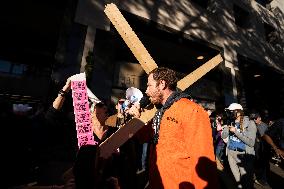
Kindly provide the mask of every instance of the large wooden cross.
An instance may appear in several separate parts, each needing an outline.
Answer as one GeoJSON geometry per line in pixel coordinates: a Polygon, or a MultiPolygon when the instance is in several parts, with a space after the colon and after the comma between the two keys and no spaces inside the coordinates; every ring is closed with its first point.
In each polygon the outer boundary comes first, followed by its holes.
{"type": "MultiPolygon", "coordinates": [[[[104,11],[107,16],[130,49],[141,65],[147,74],[154,69],[157,68],[157,65],[135,33],[132,29],[115,4],[111,3],[112,4],[107,4],[104,11]]],[[[152,119],[156,111],[153,105],[148,107],[141,113],[141,117],[132,119],[123,126],[115,133],[102,143],[100,144],[99,149],[99,153],[100,157],[107,158],[112,154],[114,150],[118,148],[123,144],[130,138],[148,122],[152,119]]],[[[184,90],[190,86],[199,79],[216,66],[223,61],[221,55],[219,54],[179,81],[178,80],[177,86],[179,89],[184,90]]]]}

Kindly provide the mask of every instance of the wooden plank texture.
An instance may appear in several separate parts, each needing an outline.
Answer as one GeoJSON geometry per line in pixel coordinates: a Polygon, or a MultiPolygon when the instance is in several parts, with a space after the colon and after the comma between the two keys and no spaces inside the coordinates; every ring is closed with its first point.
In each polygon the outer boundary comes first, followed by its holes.
{"type": "Polygon", "coordinates": [[[154,69],[157,68],[157,65],[149,53],[130,26],[119,10],[115,4],[111,3],[107,4],[104,11],[107,16],[123,39],[143,68],[147,74],[154,69]]]}

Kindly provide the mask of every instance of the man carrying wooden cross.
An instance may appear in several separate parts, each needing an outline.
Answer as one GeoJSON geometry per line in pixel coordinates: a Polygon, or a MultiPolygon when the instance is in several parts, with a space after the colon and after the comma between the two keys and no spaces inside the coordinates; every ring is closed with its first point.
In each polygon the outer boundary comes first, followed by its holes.
{"type": "MultiPolygon", "coordinates": [[[[213,143],[211,135],[211,130],[209,118],[207,112],[200,106],[189,99],[189,95],[176,91],[177,83],[177,79],[175,71],[163,67],[155,69],[149,73],[146,94],[149,96],[152,103],[157,106],[162,106],[157,110],[152,123],[145,126],[137,133],[137,137],[145,143],[147,140],[151,142],[149,162],[149,188],[159,189],[162,188],[168,189],[193,188],[217,188],[217,171],[215,162],[215,158],[213,150],[213,143]]],[[[133,105],[128,112],[139,118],[139,108],[133,105]]]]}
{"type": "Polygon", "coordinates": [[[208,115],[202,107],[189,100],[187,95],[176,91],[176,87],[182,90],[184,90],[221,62],[223,58],[219,55],[215,57],[178,82],[174,71],[166,68],[157,68],[157,65],[114,3],[107,4],[104,11],[116,29],[139,62],[144,70],[149,74],[146,94],[149,96],[153,104],[161,107],[156,113],[153,121],[153,125],[149,124],[140,129],[148,120],[153,111],[149,111],[147,115],[144,111],[140,114],[138,106],[132,106],[129,112],[139,119],[132,119],[121,128],[106,141],[99,146],[100,157],[108,157],[112,150],[118,147],[139,130],[137,137],[146,140],[142,142],[151,141],[150,152],[149,187],[155,189],[166,188],[164,189],[199,188],[217,188],[217,177],[215,161],[213,149],[212,133],[208,115]]]}

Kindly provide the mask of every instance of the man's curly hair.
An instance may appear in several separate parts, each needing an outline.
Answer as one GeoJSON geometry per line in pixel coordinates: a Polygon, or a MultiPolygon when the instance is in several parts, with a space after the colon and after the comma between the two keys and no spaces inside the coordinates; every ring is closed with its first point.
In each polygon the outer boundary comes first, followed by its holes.
{"type": "Polygon", "coordinates": [[[156,68],[149,73],[150,74],[148,75],[153,74],[153,76],[154,80],[159,81],[164,80],[166,82],[166,86],[171,90],[176,90],[177,84],[178,79],[175,71],[171,69],[164,67],[158,67],[160,68],[156,68]]]}

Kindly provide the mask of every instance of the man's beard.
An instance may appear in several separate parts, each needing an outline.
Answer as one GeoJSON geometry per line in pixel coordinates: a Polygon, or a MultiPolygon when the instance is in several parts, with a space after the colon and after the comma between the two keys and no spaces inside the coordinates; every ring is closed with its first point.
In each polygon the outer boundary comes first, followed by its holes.
{"type": "Polygon", "coordinates": [[[163,96],[163,94],[159,91],[161,90],[158,90],[155,92],[154,93],[150,98],[151,103],[155,105],[157,105],[162,104],[163,96]]]}

